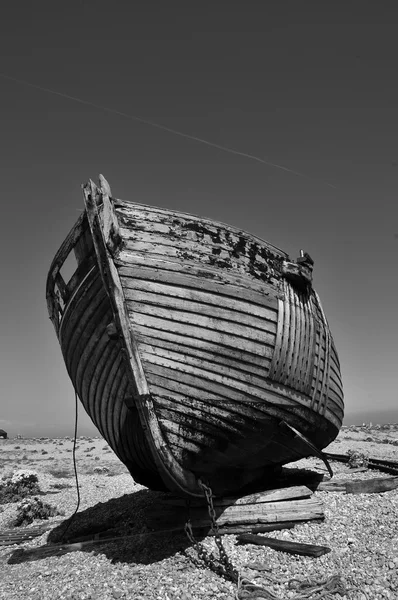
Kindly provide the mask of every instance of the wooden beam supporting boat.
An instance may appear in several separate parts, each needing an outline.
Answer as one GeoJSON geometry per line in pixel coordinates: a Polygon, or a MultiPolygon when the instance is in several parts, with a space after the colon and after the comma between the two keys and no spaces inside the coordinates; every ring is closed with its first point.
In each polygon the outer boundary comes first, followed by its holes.
{"type": "MultiPolygon", "coordinates": [[[[305,486],[295,486],[288,488],[270,490],[237,498],[214,498],[213,503],[217,525],[224,533],[240,531],[250,531],[263,525],[282,525],[286,523],[289,528],[295,523],[311,520],[319,521],[324,519],[324,515],[322,503],[314,498],[310,489],[305,486]]],[[[188,506],[182,507],[180,498],[172,497],[166,499],[148,511],[148,525],[154,529],[162,529],[167,526],[177,527],[189,520],[193,529],[209,532],[210,528],[208,506],[198,500],[190,501],[188,506]]]]}

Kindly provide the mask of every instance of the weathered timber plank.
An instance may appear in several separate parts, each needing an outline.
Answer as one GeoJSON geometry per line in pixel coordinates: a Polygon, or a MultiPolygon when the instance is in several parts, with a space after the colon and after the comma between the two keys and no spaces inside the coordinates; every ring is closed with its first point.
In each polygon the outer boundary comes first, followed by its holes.
{"type": "Polygon", "coordinates": [[[87,411],[94,423],[101,433],[102,436],[106,439],[103,425],[100,421],[101,407],[101,392],[99,392],[99,386],[101,386],[101,382],[106,376],[106,370],[110,368],[117,351],[116,345],[105,344],[103,350],[99,355],[97,360],[93,362],[93,369],[82,382],[81,396],[82,402],[86,401],[88,404],[88,409],[87,411]]]}
{"type": "Polygon", "coordinates": [[[131,313],[131,320],[134,327],[147,327],[173,334],[179,335],[185,337],[188,341],[193,338],[221,346],[242,349],[247,352],[256,355],[260,357],[269,355],[269,348],[272,348],[272,343],[268,345],[262,340],[258,341],[240,337],[232,333],[232,327],[230,327],[231,333],[220,331],[215,332],[212,328],[201,327],[190,323],[188,328],[186,323],[164,319],[148,314],[135,313],[131,313]]]}
{"type": "MultiPolygon", "coordinates": [[[[188,398],[183,398],[177,402],[175,396],[164,396],[157,393],[154,399],[154,404],[159,410],[159,417],[163,419],[167,419],[171,421],[179,420],[183,416],[184,423],[189,416],[194,421],[198,421],[198,426],[203,427],[205,431],[213,431],[213,427],[219,434],[220,430],[224,431],[223,435],[227,440],[230,435],[238,436],[242,435],[240,426],[245,425],[243,419],[238,419],[238,423],[231,418],[222,418],[218,411],[211,410],[210,407],[214,408],[214,403],[211,405],[202,405],[199,407],[197,402],[191,402],[188,398]]],[[[220,411],[227,415],[226,411],[220,411]]]]}
{"type": "Polygon", "coordinates": [[[154,306],[155,310],[153,314],[157,314],[157,308],[173,311],[177,314],[181,311],[191,313],[200,316],[208,317],[225,321],[255,329],[275,334],[276,330],[276,325],[272,319],[272,312],[269,319],[265,319],[244,313],[229,309],[222,305],[220,306],[211,305],[189,300],[184,298],[172,297],[168,295],[162,295],[157,293],[145,292],[125,287],[124,290],[126,299],[135,310],[133,306],[142,305],[154,306]]]}
{"type": "Polygon", "coordinates": [[[215,505],[220,506],[228,505],[232,504],[236,506],[251,504],[258,504],[288,500],[310,498],[313,493],[307,486],[293,486],[284,488],[263,491],[258,493],[249,495],[244,497],[236,498],[215,499],[215,505]]]}
{"type": "MultiPolygon", "coordinates": [[[[236,535],[242,533],[247,533],[249,532],[254,534],[263,533],[280,530],[291,529],[297,526],[298,522],[285,522],[281,523],[275,523],[259,525],[252,524],[240,525],[233,527],[229,526],[219,527],[217,533],[221,535],[236,535]]],[[[194,529],[197,534],[201,531],[208,536],[215,536],[216,532],[212,531],[209,527],[204,527],[206,528],[194,529]]]]}
{"type": "Polygon", "coordinates": [[[304,347],[301,331],[302,323],[304,318],[302,305],[298,302],[297,298],[292,289],[292,294],[291,299],[294,310],[294,318],[292,322],[293,334],[293,338],[289,355],[290,374],[286,378],[287,384],[296,389],[302,389],[302,382],[297,373],[301,365],[301,360],[308,355],[308,349],[304,347]],[[300,350],[300,345],[301,347],[301,353],[300,350]]]}
{"type": "Polygon", "coordinates": [[[291,387],[295,388],[295,380],[291,381],[291,373],[293,373],[295,366],[294,356],[298,354],[295,351],[295,346],[297,339],[297,331],[298,307],[295,302],[294,293],[291,285],[288,286],[289,291],[289,295],[288,299],[290,312],[289,331],[289,336],[287,352],[285,359],[286,361],[282,379],[282,383],[291,387]]]}
{"type": "Polygon", "coordinates": [[[12,545],[17,544],[21,544],[34,538],[40,536],[47,531],[55,527],[59,524],[59,521],[54,521],[48,524],[43,524],[39,526],[24,528],[15,528],[3,530],[0,536],[0,546],[12,545]]]}
{"type": "MultiPolygon", "coordinates": [[[[287,512],[296,514],[296,521],[304,511],[318,514],[323,512],[323,507],[320,501],[311,497],[303,498],[265,502],[251,504],[237,504],[225,506],[215,506],[216,516],[224,519],[237,516],[261,515],[285,515],[287,512]]],[[[207,507],[192,507],[190,513],[193,519],[208,516],[207,507]]]]}
{"type": "Polygon", "coordinates": [[[239,322],[232,322],[210,316],[201,315],[183,310],[183,306],[179,309],[165,308],[166,307],[148,305],[135,302],[127,298],[126,304],[130,318],[134,321],[137,314],[159,318],[165,320],[167,324],[171,321],[179,323],[184,325],[189,336],[189,326],[199,327],[210,330],[212,334],[211,340],[217,341],[219,334],[231,334],[248,340],[270,345],[274,345],[275,333],[271,330],[262,330],[239,324],[239,322]]]}
{"type": "Polygon", "coordinates": [[[311,386],[313,378],[314,363],[316,351],[315,345],[316,343],[316,329],[317,325],[314,318],[310,318],[314,315],[312,301],[311,296],[305,306],[306,310],[307,317],[308,335],[308,346],[310,349],[310,355],[311,355],[309,367],[306,374],[305,380],[305,384],[307,387],[311,386]]]}
{"type": "Polygon", "coordinates": [[[189,261],[192,265],[213,267],[219,271],[224,270],[239,273],[250,281],[275,282],[278,273],[269,262],[259,257],[254,261],[251,256],[240,255],[234,256],[233,251],[216,247],[220,254],[214,255],[213,247],[196,242],[175,239],[172,241],[164,237],[153,235],[148,235],[146,240],[140,239],[129,240],[123,235],[124,231],[122,229],[123,241],[123,253],[129,252],[131,254],[139,252],[143,254],[163,256],[169,258],[173,258],[182,262],[189,261]]]}
{"type": "Polygon", "coordinates": [[[124,200],[117,199],[115,202],[117,213],[133,219],[134,222],[132,228],[144,222],[149,223],[158,223],[168,225],[173,225],[183,229],[189,227],[192,222],[202,226],[205,226],[210,236],[220,236],[220,233],[227,232],[238,239],[243,237],[248,241],[254,241],[268,250],[280,258],[288,259],[288,255],[283,251],[262,239],[233,226],[194,215],[177,211],[172,211],[141,204],[130,203],[124,200]]]}
{"type": "Polygon", "coordinates": [[[117,448],[117,441],[120,435],[120,431],[114,426],[114,419],[119,418],[122,405],[122,399],[117,397],[114,390],[121,384],[123,376],[122,370],[122,363],[123,359],[122,354],[119,350],[104,387],[102,395],[102,410],[101,412],[102,420],[106,420],[110,444],[113,448],[117,448]]]}
{"type": "MultiPolygon", "coordinates": [[[[95,259],[95,254],[92,240],[87,218],[85,220],[86,227],[80,238],[77,241],[74,247],[74,252],[76,260],[79,266],[84,262],[91,256],[95,259]]],[[[86,217],[85,212],[84,215],[86,217]]]]}
{"type": "MultiPolygon", "coordinates": [[[[242,452],[241,441],[248,428],[243,426],[239,436],[231,437],[231,433],[222,425],[220,426],[211,421],[211,415],[206,419],[195,419],[186,425],[185,412],[177,411],[170,416],[170,412],[159,410],[158,418],[168,443],[176,449],[183,451],[187,450],[193,451],[196,446],[196,451],[200,450],[202,456],[210,456],[212,468],[216,465],[240,467],[244,466],[238,461],[242,461],[242,452]]],[[[263,437],[257,436],[250,449],[253,454],[261,452],[267,444],[267,440],[263,437]]],[[[261,432],[261,424],[256,428],[261,432]]],[[[253,467],[257,466],[253,458],[253,467]]],[[[260,457],[262,466],[264,458],[260,457]]],[[[248,432],[253,435],[253,431],[248,432]]]]}
{"type": "Polygon", "coordinates": [[[120,276],[171,284],[183,287],[191,287],[200,291],[217,293],[221,296],[227,296],[258,304],[267,307],[276,308],[277,304],[278,292],[276,284],[265,284],[260,281],[243,277],[225,270],[220,273],[220,269],[206,265],[198,265],[179,260],[165,260],[163,256],[152,257],[145,254],[140,255],[122,251],[115,260],[120,276]]]}
{"type": "Polygon", "coordinates": [[[331,375],[340,389],[343,391],[343,387],[341,374],[339,372],[339,362],[337,359],[337,354],[332,352],[331,357],[330,367],[331,371],[331,375]]]}
{"type": "MultiPolygon", "coordinates": [[[[288,398],[281,394],[276,394],[265,385],[260,386],[251,382],[252,377],[245,377],[241,379],[237,379],[223,375],[213,371],[209,371],[174,361],[152,356],[150,361],[144,359],[143,364],[149,380],[149,373],[160,374],[167,377],[175,373],[172,377],[189,384],[193,387],[199,387],[203,386],[211,393],[217,393],[226,397],[245,403],[255,400],[260,400],[266,404],[268,409],[272,411],[273,406],[277,406],[279,410],[284,406],[288,407],[294,406],[294,402],[288,398]]],[[[300,404],[305,405],[304,401],[300,404]]]]}
{"type": "Polygon", "coordinates": [[[71,366],[71,372],[73,376],[76,388],[80,390],[83,382],[87,377],[86,368],[92,361],[93,354],[99,355],[97,353],[98,346],[102,346],[102,351],[109,342],[109,338],[106,335],[106,327],[112,317],[112,313],[109,303],[104,299],[103,310],[93,311],[90,322],[87,323],[85,334],[78,339],[76,346],[69,349],[68,355],[71,355],[77,362],[75,370],[71,366]]]}
{"type": "Polygon", "coordinates": [[[110,375],[114,370],[114,365],[118,358],[119,352],[118,348],[111,344],[111,352],[108,356],[108,360],[104,363],[103,369],[99,373],[98,379],[95,383],[95,395],[94,404],[97,408],[96,413],[100,428],[106,440],[110,440],[109,429],[109,425],[107,412],[104,406],[104,389],[110,375]]]}
{"type": "Polygon", "coordinates": [[[267,374],[266,365],[264,365],[264,373],[262,378],[237,368],[233,368],[230,364],[222,365],[224,364],[215,363],[210,360],[205,362],[201,359],[197,359],[183,354],[182,352],[178,353],[167,350],[163,351],[159,349],[151,349],[140,347],[142,362],[160,365],[179,370],[216,381],[220,381],[219,376],[225,377],[229,381],[245,382],[245,390],[247,385],[254,386],[268,390],[266,378],[267,374]]]}
{"type": "Polygon", "coordinates": [[[337,392],[335,387],[332,383],[329,387],[328,393],[328,397],[334,404],[339,410],[343,407],[342,400],[342,395],[338,392],[337,392]]]}
{"type": "Polygon", "coordinates": [[[169,380],[165,382],[162,378],[153,376],[153,380],[156,380],[156,384],[151,380],[151,389],[154,396],[154,401],[157,406],[161,406],[167,399],[171,399],[170,402],[175,401],[183,407],[187,404],[195,407],[202,412],[213,413],[215,405],[217,408],[217,417],[230,424],[241,428],[254,427],[258,424],[258,419],[264,419],[264,412],[257,409],[255,405],[244,405],[215,395],[208,394],[205,390],[193,389],[186,385],[169,380]]]}
{"type": "Polygon", "coordinates": [[[186,358],[190,357],[195,360],[199,360],[203,363],[211,362],[262,377],[269,367],[270,359],[265,357],[257,357],[257,360],[249,360],[254,356],[242,351],[235,351],[231,348],[221,348],[215,344],[211,344],[192,338],[191,340],[192,346],[187,344],[187,338],[173,335],[171,339],[163,331],[161,336],[156,336],[156,331],[152,330],[141,333],[144,328],[140,328],[140,333],[136,334],[138,344],[141,352],[146,352],[155,354],[164,355],[166,351],[179,354],[183,353],[186,358]],[[174,341],[177,337],[178,341],[174,341]]]}
{"type": "Polygon", "coordinates": [[[102,224],[104,240],[108,250],[112,256],[115,254],[121,241],[121,231],[113,202],[110,200],[111,192],[109,184],[101,174],[99,177],[102,194],[102,224]]]}
{"type": "MultiPolygon", "coordinates": [[[[307,486],[302,485],[283,488],[268,490],[253,494],[241,497],[232,497],[214,498],[213,503],[215,507],[230,506],[255,505],[265,503],[304,498],[309,498],[314,494],[307,486]]],[[[174,496],[166,498],[161,502],[175,506],[185,506],[185,500],[174,496]]],[[[194,507],[204,505],[205,500],[196,499],[190,502],[190,505],[194,507]]]]}
{"type": "MultiPolygon", "coordinates": [[[[259,525],[281,523],[295,523],[308,520],[324,520],[323,505],[319,502],[308,498],[295,501],[284,501],[240,506],[216,507],[216,522],[218,526],[259,525]]],[[[149,527],[159,528],[164,523],[168,523],[169,527],[185,523],[188,515],[186,511],[175,507],[161,505],[154,508],[147,515],[149,527]]],[[[207,508],[190,508],[189,513],[189,519],[194,528],[209,527],[210,523],[207,508]]]]}
{"type": "Polygon", "coordinates": [[[315,557],[319,557],[331,551],[329,547],[287,541],[285,540],[279,540],[272,538],[268,538],[264,536],[260,536],[255,534],[245,534],[238,535],[237,544],[252,544],[264,546],[272,548],[272,549],[287,553],[315,557]]]}
{"type": "Polygon", "coordinates": [[[91,403],[93,392],[93,386],[107,361],[110,353],[114,345],[109,344],[109,339],[106,330],[107,323],[105,319],[102,327],[98,327],[97,332],[97,342],[84,368],[84,375],[81,379],[79,387],[81,400],[86,402],[86,409],[88,413],[95,422],[95,405],[91,403]]]}
{"type": "MultiPolygon", "coordinates": [[[[190,379],[186,378],[184,374],[179,374],[175,380],[176,375],[172,373],[167,377],[163,374],[155,373],[148,374],[148,380],[152,390],[152,385],[155,386],[153,394],[156,394],[158,389],[174,394],[184,394],[189,401],[200,406],[207,403],[209,412],[214,410],[214,406],[217,406],[217,412],[221,417],[221,410],[224,418],[230,419],[235,423],[239,419],[244,419],[244,426],[257,427],[259,421],[266,419],[272,421],[274,416],[279,422],[281,418],[289,418],[288,406],[286,412],[280,405],[278,410],[273,410],[269,403],[262,400],[250,398],[244,396],[240,398],[235,396],[233,391],[227,390],[227,395],[212,393],[208,390],[208,386],[205,382],[203,387],[195,383],[196,387],[192,387],[190,379]]],[[[306,421],[302,423],[305,430],[306,421]]],[[[279,454],[282,449],[278,449],[279,454]]],[[[291,455],[291,449],[288,454],[291,455]]]]}
{"type": "Polygon", "coordinates": [[[325,417],[329,420],[333,422],[341,422],[344,416],[344,407],[339,406],[334,400],[329,400],[329,404],[326,410],[325,417]]]}
{"type": "MultiPolygon", "coordinates": [[[[157,246],[179,249],[194,252],[206,252],[216,258],[222,258],[230,256],[236,261],[244,259],[248,262],[252,257],[252,248],[255,252],[256,262],[267,262],[261,254],[264,247],[253,248],[255,242],[247,235],[242,245],[242,236],[234,235],[225,236],[225,232],[221,231],[221,235],[203,235],[199,232],[147,221],[141,221],[137,226],[136,222],[132,228],[128,223],[121,223],[120,232],[128,247],[134,248],[135,244],[153,243],[157,246]],[[236,250],[237,246],[241,247],[236,250]]],[[[267,248],[268,252],[268,261],[274,261],[279,258],[267,248]]]]}
{"type": "MultiPolygon", "coordinates": [[[[288,512],[278,515],[272,514],[261,514],[231,515],[224,518],[220,517],[217,521],[218,527],[232,527],[245,526],[256,527],[274,523],[295,522],[297,523],[309,521],[321,521],[325,518],[323,514],[304,510],[299,514],[292,512],[288,512]]],[[[156,529],[163,528],[166,523],[171,527],[178,526],[183,526],[184,522],[180,519],[173,520],[172,514],[166,519],[158,519],[152,518],[148,519],[148,524],[151,528],[156,529]]],[[[191,520],[191,525],[193,529],[203,529],[209,527],[209,516],[202,519],[191,520]]]]}
{"type": "Polygon", "coordinates": [[[347,481],[346,486],[346,492],[354,494],[367,493],[380,493],[393,490],[398,488],[398,477],[389,477],[387,478],[381,478],[371,479],[359,481],[347,481]]]}
{"type": "MultiPolygon", "coordinates": [[[[154,322],[152,318],[149,326],[142,324],[134,323],[134,334],[139,342],[161,348],[174,350],[176,347],[186,353],[205,358],[214,357],[222,362],[229,359],[239,364],[243,363],[248,371],[255,373],[256,371],[251,368],[252,364],[257,370],[257,374],[262,375],[265,367],[269,364],[273,350],[272,346],[255,344],[253,347],[250,343],[246,342],[244,346],[229,346],[207,339],[210,337],[208,332],[198,328],[192,332],[196,335],[188,336],[183,334],[186,328],[181,327],[181,331],[171,331],[166,328],[166,324],[161,320],[154,322]],[[150,325],[159,325],[163,323],[164,329],[157,328],[150,325]],[[204,334],[203,339],[196,336],[204,334]]],[[[169,327],[176,327],[173,322],[169,327]]]]}
{"type": "Polygon", "coordinates": [[[109,304],[106,297],[103,294],[99,304],[93,302],[85,312],[81,314],[81,320],[73,332],[65,349],[63,348],[67,366],[69,373],[73,381],[76,381],[77,372],[82,356],[87,357],[91,352],[97,342],[98,338],[97,327],[101,328],[105,322],[109,322],[109,304]]]}
{"type": "Polygon", "coordinates": [[[319,491],[336,492],[346,492],[346,480],[332,480],[328,481],[322,481],[318,484],[316,489],[319,491]]]}
{"type": "Polygon", "coordinates": [[[263,297],[263,304],[261,305],[248,300],[244,300],[219,293],[200,290],[190,287],[168,283],[164,283],[156,281],[148,281],[144,279],[125,277],[121,277],[122,284],[125,289],[130,288],[136,291],[149,293],[177,298],[218,307],[221,306],[226,309],[235,311],[275,322],[277,317],[276,305],[272,307],[269,304],[269,299],[266,304],[263,297]]]}
{"type": "Polygon", "coordinates": [[[387,477],[385,478],[378,478],[363,480],[349,480],[345,479],[325,481],[320,482],[317,487],[317,490],[331,492],[342,492],[355,494],[366,493],[380,493],[393,490],[398,488],[398,477],[387,477]]]}
{"type": "MultiPolygon", "coordinates": [[[[165,379],[165,387],[169,385],[168,381],[172,381],[178,384],[175,389],[178,391],[178,385],[184,384],[190,386],[192,391],[189,395],[195,398],[195,393],[201,394],[201,397],[219,396],[221,401],[224,399],[231,402],[238,402],[244,405],[249,405],[252,410],[257,410],[266,414],[280,419],[285,418],[284,413],[284,408],[288,410],[296,405],[309,406],[309,399],[304,397],[299,399],[291,398],[286,394],[274,392],[272,389],[260,390],[254,387],[241,385],[240,387],[244,388],[244,393],[237,388],[235,379],[230,381],[225,378],[212,379],[204,378],[197,374],[194,376],[190,373],[150,363],[145,363],[145,369],[147,374],[148,380],[158,383],[157,377],[161,377],[165,379]],[[196,389],[200,391],[195,392],[196,389]]],[[[287,413],[287,419],[291,413],[287,413]]],[[[303,417],[304,422],[306,423],[305,417],[303,417]]]]}
{"type": "Polygon", "coordinates": [[[105,296],[105,294],[98,269],[94,267],[88,274],[68,303],[66,311],[60,323],[59,338],[63,351],[67,351],[70,340],[77,327],[82,326],[80,322],[81,315],[85,313],[92,303],[97,306],[105,296]]]}
{"type": "Polygon", "coordinates": [[[75,272],[72,276],[67,284],[67,296],[69,300],[78,287],[90,273],[90,271],[96,269],[96,258],[94,253],[86,256],[83,261],[80,262],[78,267],[75,272]]]}
{"type": "MultiPolygon", "coordinates": [[[[137,462],[136,451],[131,451],[130,437],[134,437],[129,432],[127,433],[123,426],[125,423],[127,418],[128,410],[124,402],[124,398],[127,392],[130,387],[127,375],[123,373],[118,383],[118,388],[114,393],[118,399],[119,409],[114,414],[113,424],[116,443],[115,452],[124,465],[126,460],[136,464],[137,462]]],[[[149,463],[152,459],[149,449],[147,449],[148,461],[149,463]]]]}
{"type": "Polygon", "coordinates": [[[281,311],[283,315],[283,319],[281,331],[281,338],[279,342],[280,346],[280,354],[278,364],[275,370],[275,375],[274,373],[273,378],[278,382],[285,367],[285,358],[287,354],[288,345],[290,329],[290,306],[286,299],[283,303],[279,302],[279,311],[281,311]]]}
{"type": "Polygon", "coordinates": [[[181,457],[181,451],[186,452],[191,452],[196,456],[206,451],[213,440],[211,436],[206,436],[202,433],[195,431],[195,435],[190,435],[186,428],[181,432],[179,427],[174,423],[170,421],[165,421],[159,418],[159,422],[166,441],[168,446],[178,451],[179,456],[181,457]]]}
{"type": "Polygon", "coordinates": [[[338,397],[340,401],[340,403],[343,396],[343,392],[341,384],[336,380],[330,368],[329,371],[329,384],[331,388],[335,392],[337,399],[338,397]]]}

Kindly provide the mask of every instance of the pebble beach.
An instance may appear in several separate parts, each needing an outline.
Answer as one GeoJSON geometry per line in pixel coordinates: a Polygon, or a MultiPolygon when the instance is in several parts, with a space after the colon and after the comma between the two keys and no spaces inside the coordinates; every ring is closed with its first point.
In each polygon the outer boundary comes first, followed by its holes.
{"type": "MultiPolygon", "coordinates": [[[[236,598],[237,585],[196,564],[194,550],[183,532],[163,533],[153,532],[147,523],[148,512],[162,500],[163,494],[151,491],[135,483],[102,438],[78,438],[76,454],[80,497],[79,509],[69,528],[69,535],[92,539],[96,532],[111,530],[116,532],[115,539],[82,545],[81,549],[58,553],[56,544],[60,542],[66,521],[76,510],[77,496],[72,457],[73,439],[0,439],[0,477],[5,477],[17,469],[28,469],[38,474],[41,498],[61,512],[47,521],[34,521],[31,528],[48,522],[52,527],[37,538],[18,544],[0,546],[0,598],[9,600],[42,599],[110,600],[116,598],[135,600],[194,600],[207,599],[232,600],[236,598]],[[46,554],[25,552],[46,546],[46,554]]],[[[223,535],[224,546],[240,577],[248,579],[269,592],[257,598],[305,598],[342,598],[349,600],[398,599],[398,489],[382,493],[352,494],[337,492],[315,491],[314,496],[324,504],[325,521],[301,523],[291,529],[276,531],[268,534],[276,539],[327,546],[331,552],[317,558],[288,554],[260,546],[236,544],[236,535],[223,535]],[[298,591],[300,582],[324,582],[335,574],[343,584],[338,593],[320,589],[307,596],[298,591]]],[[[375,458],[398,461],[398,425],[344,426],[338,437],[326,451],[345,455],[349,450],[356,450],[375,458]]],[[[335,479],[357,480],[390,476],[374,470],[354,471],[347,464],[332,462],[335,479]]],[[[0,533],[11,529],[17,509],[16,503],[0,504],[0,533]]],[[[325,466],[319,460],[311,458],[294,463],[293,467],[326,474],[325,466]]],[[[213,536],[200,539],[204,547],[216,553],[213,536]]]]}

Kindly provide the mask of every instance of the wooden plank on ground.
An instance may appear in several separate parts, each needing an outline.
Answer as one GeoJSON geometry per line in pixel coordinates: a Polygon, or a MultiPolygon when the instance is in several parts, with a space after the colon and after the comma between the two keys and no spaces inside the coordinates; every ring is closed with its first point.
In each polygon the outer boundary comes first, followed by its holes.
{"type": "Polygon", "coordinates": [[[342,492],[355,494],[366,493],[381,493],[393,490],[398,488],[398,477],[388,477],[386,478],[377,478],[362,480],[333,480],[320,482],[316,488],[318,491],[337,492],[342,492]]]}
{"type": "Polygon", "coordinates": [[[363,480],[351,481],[347,481],[346,488],[346,492],[354,494],[367,493],[380,493],[393,490],[398,488],[398,477],[389,477],[387,478],[379,478],[363,480]]]}
{"type": "Polygon", "coordinates": [[[237,541],[240,544],[252,544],[264,546],[280,551],[291,554],[295,554],[314,557],[319,557],[331,551],[329,547],[301,543],[275,539],[253,534],[240,534],[237,541]]]}
{"type": "MultiPolygon", "coordinates": [[[[214,507],[231,506],[258,504],[269,502],[273,502],[303,498],[310,498],[313,492],[306,485],[299,485],[290,487],[268,490],[253,494],[241,497],[233,497],[213,498],[214,507]]],[[[186,501],[184,499],[173,496],[164,500],[165,504],[170,504],[174,506],[180,506],[185,505],[186,501]]],[[[205,504],[205,500],[201,501],[197,499],[191,501],[191,506],[200,506],[205,504]]]]}
{"type": "Polygon", "coordinates": [[[346,492],[346,485],[347,481],[345,480],[332,480],[328,481],[322,481],[318,484],[316,489],[319,491],[334,492],[346,492]]]}
{"type": "MultiPolygon", "coordinates": [[[[232,534],[237,535],[243,533],[251,533],[255,534],[262,533],[266,533],[279,530],[292,529],[299,523],[297,522],[285,522],[281,523],[274,523],[259,525],[242,525],[234,527],[219,527],[217,533],[221,535],[230,535],[232,534]]],[[[210,527],[200,529],[196,527],[195,531],[195,535],[215,536],[216,532],[212,531],[210,527]]]]}
{"type": "MultiPolygon", "coordinates": [[[[303,499],[249,504],[224,506],[215,506],[216,522],[219,527],[235,527],[246,526],[248,530],[255,526],[261,526],[265,524],[271,524],[289,522],[296,522],[312,520],[322,520],[324,516],[323,506],[320,501],[312,498],[303,498],[303,499]]],[[[166,527],[183,525],[189,516],[191,524],[194,529],[209,528],[210,524],[207,507],[191,507],[189,511],[185,511],[178,507],[164,505],[154,507],[148,515],[148,525],[154,529],[160,529],[166,527]]]]}
{"type": "Polygon", "coordinates": [[[60,521],[54,521],[50,523],[44,523],[40,525],[32,527],[22,528],[15,527],[10,529],[3,530],[0,535],[0,546],[5,546],[10,545],[21,544],[34,538],[43,535],[47,531],[59,525],[60,521]]]}

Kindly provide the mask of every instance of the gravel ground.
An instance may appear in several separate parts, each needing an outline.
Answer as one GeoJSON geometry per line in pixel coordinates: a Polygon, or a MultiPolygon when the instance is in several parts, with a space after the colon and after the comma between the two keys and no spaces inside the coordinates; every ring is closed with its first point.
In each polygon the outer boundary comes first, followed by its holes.
{"type": "MultiPolygon", "coordinates": [[[[0,547],[0,597],[8,600],[45,599],[107,600],[117,598],[136,600],[194,600],[204,598],[231,600],[235,597],[236,587],[207,569],[197,568],[188,557],[195,554],[183,534],[161,534],[149,536],[137,535],[148,531],[145,521],[148,510],[161,499],[162,494],[149,491],[133,482],[130,476],[124,473],[113,476],[84,473],[79,475],[81,495],[79,512],[69,531],[71,536],[87,533],[94,525],[98,531],[114,527],[119,534],[138,536],[111,542],[84,546],[80,551],[25,560],[20,550],[42,546],[48,541],[58,542],[63,529],[58,516],[54,518],[54,530],[20,546],[0,547]]],[[[319,558],[293,556],[262,547],[236,544],[236,536],[228,535],[223,538],[229,556],[242,575],[264,586],[280,599],[294,598],[297,592],[288,585],[288,580],[321,580],[338,573],[342,578],[347,590],[344,596],[338,595],[332,597],[350,600],[398,599],[398,490],[379,494],[349,494],[334,492],[314,492],[324,505],[325,522],[298,524],[294,529],[270,533],[273,538],[329,546],[332,552],[319,558]],[[271,571],[257,571],[243,566],[249,563],[262,563],[271,571]]],[[[385,438],[398,439],[398,431],[386,432],[344,428],[337,441],[328,448],[328,452],[344,454],[350,449],[366,451],[369,455],[398,461],[398,446],[380,441],[385,438]],[[364,441],[371,436],[377,441],[364,441]]],[[[56,477],[41,467],[39,471],[41,489],[45,492],[44,500],[71,515],[76,505],[76,491],[74,487],[54,490],[53,484],[73,485],[73,479],[56,477]]],[[[336,478],[364,479],[387,476],[376,471],[350,473],[346,464],[332,463],[336,478]]],[[[0,514],[0,528],[7,527],[15,512],[15,507],[6,504],[0,514]]],[[[293,466],[324,472],[324,466],[314,459],[306,459],[293,466]]],[[[214,549],[214,539],[210,537],[203,539],[205,548],[214,549]]],[[[319,594],[309,598],[320,598],[319,594]]]]}

